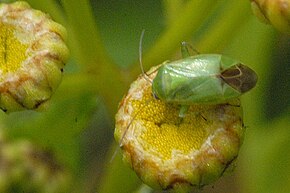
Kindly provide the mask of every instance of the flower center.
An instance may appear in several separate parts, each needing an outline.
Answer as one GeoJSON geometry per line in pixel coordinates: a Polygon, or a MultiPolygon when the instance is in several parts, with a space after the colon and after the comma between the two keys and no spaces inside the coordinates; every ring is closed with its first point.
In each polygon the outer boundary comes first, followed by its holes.
{"type": "Polygon", "coordinates": [[[25,60],[26,56],[26,51],[29,45],[21,43],[15,36],[15,31],[14,27],[10,25],[4,24],[0,22],[0,38],[1,36],[0,43],[0,71],[4,74],[8,73],[9,72],[14,72],[20,67],[22,62],[25,60]]]}
{"type": "Polygon", "coordinates": [[[137,114],[135,119],[138,123],[135,124],[141,124],[144,129],[137,134],[139,143],[143,146],[144,150],[149,151],[165,160],[171,159],[174,152],[178,152],[182,154],[188,154],[193,151],[199,149],[209,134],[207,130],[209,122],[205,120],[201,114],[197,113],[201,111],[199,106],[191,106],[185,118],[178,117],[180,106],[171,104],[165,103],[160,100],[153,99],[150,91],[140,100],[134,100],[132,104],[137,114]]]}

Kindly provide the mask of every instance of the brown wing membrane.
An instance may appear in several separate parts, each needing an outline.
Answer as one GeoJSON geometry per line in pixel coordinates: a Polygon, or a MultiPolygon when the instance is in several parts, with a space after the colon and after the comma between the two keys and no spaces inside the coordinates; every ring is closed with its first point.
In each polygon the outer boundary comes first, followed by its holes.
{"type": "Polygon", "coordinates": [[[240,63],[238,64],[233,66],[225,70],[221,73],[220,78],[224,80],[223,81],[232,87],[237,90],[241,93],[244,93],[248,91],[253,88],[256,84],[257,80],[257,76],[255,72],[253,70],[246,66],[240,63]]]}

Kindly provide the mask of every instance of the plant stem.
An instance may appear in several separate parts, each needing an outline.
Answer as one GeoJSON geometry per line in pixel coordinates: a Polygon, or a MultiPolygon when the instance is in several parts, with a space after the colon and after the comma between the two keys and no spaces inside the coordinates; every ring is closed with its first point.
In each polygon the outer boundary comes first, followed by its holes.
{"type": "Polygon", "coordinates": [[[195,45],[201,53],[206,52],[215,52],[222,49],[231,41],[235,34],[245,22],[249,20],[250,14],[249,3],[243,0],[234,1],[230,2],[226,5],[225,9],[222,10],[224,14],[220,15],[216,22],[207,29],[206,32],[195,45]]]}
{"type": "Polygon", "coordinates": [[[166,24],[169,25],[179,16],[182,12],[184,4],[184,1],[182,0],[163,0],[164,17],[165,17],[166,24]]]}
{"type": "Polygon", "coordinates": [[[74,41],[72,47],[73,45],[73,52],[75,49],[76,53],[72,53],[78,60],[82,64],[85,69],[89,70],[97,71],[97,66],[109,63],[109,60],[105,52],[95,21],[91,6],[89,0],[81,0],[83,1],[77,0],[72,1],[70,0],[60,0],[63,6],[66,13],[68,22],[71,29],[68,29],[74,41]]]}
{"type": "MultiPolygon", "coordinates": [[[[150,66],[156,65],[168,59],[176,49],[180,43],[180,42],[185,40],[189,38],[192,33],[200,26],[212,10],[217,2],[209,0],[193,0],[186,3],[181,13],[176,17],[157,41],[146,56],[144,58],[143,63],[145,68],[148,68],[150,66]]],[[[131,70],[131,74],[135,76],[135,75],[140,73],[139,65],[132,65],[135,67],[131,70]]]]}
{"type": "Polygon", "coordinates": [[[74,42],[72,42],[73,51],[77,51],[74,53],[72,53],[78,61],[82,66],[82,70],[83,76],[87,76],[91,78],[87,86],[93,85],[97,87],[96,92],[104,99],[109,111],[113,116],[116,111],[118,103],[121,97],[124,93],[125,87],[125,81],[122,79],[121,72],[117,67],[106,54],[103,44],[102,44],[100,35],[96,25],[89,0],[76,1],[64,0],[60,0],[66,12],[68,21],[71,27],[70,31],[73,37],[74,42]]]}

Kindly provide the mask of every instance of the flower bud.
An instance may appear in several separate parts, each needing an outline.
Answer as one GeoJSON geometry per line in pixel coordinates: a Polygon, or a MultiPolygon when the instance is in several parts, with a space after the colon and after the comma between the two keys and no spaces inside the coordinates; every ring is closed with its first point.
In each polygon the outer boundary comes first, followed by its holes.
{"type": "MultiPolygon", "coordinates": [[[[191,105],[185,115],[185,117],[179,117],[180,105],[167,103],[152,96],[152,83],[141,75],[136,81],[132,83],[129,91],[120,104],[116,117],[115,139],[120,145],[123,151],[123,160],[130,165],[143,182],[155,189],[182,191],[188,191],[192,189],[198,189],[205,185],[212,183],[221,177],[227,169],[232,169],[232,165],[237,157],[242,142],[244,131],[241,108],[239,99],[235,99],[228,104],[210,105],[191,105]]],[[[157,67],[151,69],[148,73],[151,79],[155,77],[157,67]]]]}
{"type": "Polygon", "coordinates": [[[262,22],[271,24],[276,28],[282,32],[284,32],[288,34],[290,34],[290,0],[251,0],[251,3],[252,9],[254,13],[262,22]]]}
{"type": "Polygon", "coordinates": [[[0,142],[0,193],[23,192],[55,193],[64,193],[68,192],[69,183],[71,178],[69,174],[55,159],[55,158],[51,152],[42,150],[37,148],[27,140],[12,142],[7,140],[0,142]]]}
{"type": "Polygon", "coordinates": [[[54,21],[46,14],[40,11],[32,9],[26,2],[18,1],[10,4],[0,4],[0,93],[0,108],[4,111],[10,112],[28,109],[36,109],[45,102],[49,100],[61,81],[62,73],[64,65],[68,57],[68,49],[64,41],[66,37],[66,29],[54,21]]]}

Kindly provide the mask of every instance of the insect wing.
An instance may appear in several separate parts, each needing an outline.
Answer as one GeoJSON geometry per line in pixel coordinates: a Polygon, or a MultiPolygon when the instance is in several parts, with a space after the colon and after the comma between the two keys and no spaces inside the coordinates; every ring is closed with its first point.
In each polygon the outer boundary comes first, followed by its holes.
{"type": "Polygon", "coordinates": [[[255,87],[256,84],[258,79],[256,74],[253,70],[246,66],[240,63],[239,64],[232,66],[221,73],[221,77],[225,82],[236,90],[237,90],[242,94],[248,91],[254,87],[255,87]]]}

